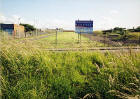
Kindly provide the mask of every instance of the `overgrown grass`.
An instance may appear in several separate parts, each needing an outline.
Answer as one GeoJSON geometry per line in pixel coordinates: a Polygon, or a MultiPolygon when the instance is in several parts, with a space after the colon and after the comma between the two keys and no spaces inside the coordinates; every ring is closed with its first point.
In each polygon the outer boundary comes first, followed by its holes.
{"type": "Polygon", "coordinates": [[[118,99],[122,98],[135,97],[136,95],[140,95],[140,52],[132,52],[134,51],[127,52],[111,53],[107,52],[103,53],[99,52],[47,52],[27,42],[24,42],[27,44],[3,41],[0,52],[0,59],[1,63],[0,68],[1,72],[2,72],[0,77],[1,79],[2,94],[0,94],[3,99],[62,99],[66,99],[70,98],[75,99],[83,98],[87,99],[91,98],[92,99],[118,99]]]}
{"type": "Polygon", "coordinates": [[[17,43],[20,42],[26,42],[30,43],[29,42],[33,44],[31,45],[37,46],[42,49],[53,48],[83,48],[87,49],[86,48],[98,47],[102,47],[105,45],[103,44],[95,41],[91,41],[90,39],[83,36],[81,36],[81,43],[78,42],[78,34],[77,34],[73,32],[59,32],[57,38],[57,45],[56,42],[56,37],[55,33],[51,34],[46,34],[39,36],[38,36],[27,38],[18,39],[17,42],[17,43]]]}
{"type": "Polygon", "coordinates": [[[131,32],[133,33],[128,33],[128,39],[131,40],[139,40],[140,36],[140,32],[131,32]]]}
{"type": "Polygon", "coordinates": [[[40,45],[42,46],[40,47],[45,46],[43,47],[48,48],[48,46],[51,48],[57,48],[55,47],[60,48],[78,48],[80,47],[85,48],[99,46],[105,46],[101,43],[97,43],[99,42],[92,41],[85,37],[81,36],[81,43],[78,43],[78,34],[77,34],[73,32],[65,32],[61,33],[58,33],[57,40],[57,47],[56,44],[56,35],[51,36],[44,38],[41,39],[35,42],[40,45]]]}

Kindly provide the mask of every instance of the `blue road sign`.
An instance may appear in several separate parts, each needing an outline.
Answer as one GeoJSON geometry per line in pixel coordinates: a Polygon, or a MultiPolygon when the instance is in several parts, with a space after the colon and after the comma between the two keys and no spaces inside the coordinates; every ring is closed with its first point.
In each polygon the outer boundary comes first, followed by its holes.
{"type": "Polygon", "coordinates": [[[89,20],[91,21],[83,20],[76,20],[75,23],[75,32],[78,33],[93,33],[93,21],[89,20]]]}

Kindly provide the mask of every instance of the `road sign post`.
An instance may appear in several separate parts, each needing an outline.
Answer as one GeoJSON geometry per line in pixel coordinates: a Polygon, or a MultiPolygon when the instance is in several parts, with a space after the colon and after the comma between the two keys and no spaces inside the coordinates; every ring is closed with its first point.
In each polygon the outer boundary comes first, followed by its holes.
{"type": "Polygon", "coordinates": [[[80,44],[81,42],[81,31],[80,33],[80,44]]]}
{"type": "Polygon", "coordinates": [[[81,34],[93,33],[93,21],[89,20],[90,21],[86,20],[76,20],[75,23],[75,32],[78,33],[78,42],[82,43],[81,42],[81,34]]]}
{"type": "Polygon", "coordinates": [[[80,43],[80,33],[78,33],[78,43],[80,43]]]}

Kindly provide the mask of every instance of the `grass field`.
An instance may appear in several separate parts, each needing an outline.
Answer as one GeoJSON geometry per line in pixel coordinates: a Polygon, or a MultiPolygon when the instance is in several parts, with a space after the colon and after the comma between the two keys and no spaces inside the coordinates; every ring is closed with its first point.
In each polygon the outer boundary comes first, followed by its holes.
{"type": "MultiPolygon", "coordinates": [[[[57,45],[56,42],[56,37],[55,33],[51,34],[48,35],[48,34],[43,35],[34,37],[32,37],[24,39],[20,39],[21,42],[27,42],[37,46],[40,48],[46,49],[47,48],[84,48],[99,47],[103,47],[104,45],[104,44],[94,41],[88,40],[90,39],[82,36],[81,37],[81,43],[78,43],[78,34],[77,34],[73,32],[62,32],[64,33],[59,32],[57,38],[57,45]]],[[[19,40],[16,41],[19,42],[19,40]]]]}
{"type": "MultiPolygon", "coordinates": [[[[0,89],[1,87],[0,96],[4,99],[47,99],[66,99],[70,98],[75,99],[79,99],[85,97],[85,99],[89,99],[87,97],[98,99],[112,99],[116,98],[116,99],[132,97],[138,97],[140,94],[140,52],[132,52],[134,51],[126,52],[113,53],[107,52],[104,53],[98,52],[47,52],[37,47],[39,45],[32,44],[27,42],[17,43],[17,41],[1,41],[0,59],[1,63],[0,68],[1,74],[0,76],[1,80],[1,84],[0,89]]],[[[43,38],[43,42],[47,41],[43,38]]]]}
{"type": "Polygon", "coordinates": [[[122,35],[118,33],[112,32],[113,33],[109,33],[105,34],[107,35],[103,34],[103,32],[99,31],[95,31],[94,34],[95,36],[103,38],[104,36],[110,40],[111,41],[118,43],[118,45],[125,46],[140,46],[140,32],[131,32],[127,31],[126,34],[122,35]]]}
{"type": "MultiPolygon", "coordinates": [[[[44,46],[45,42],[53,42],[56,37],[51,37],[39,39],[39,41],[35,40],[22,40],[24,39],[18,40],[6,40],[1,39],[0,48],[0,91],[0,95],[2,99],[72,99],[78,99],[82,98],[87,99],[122,99],[132,98],[140,96],[140,52],[134,52],[130,50],[130,52],[119,52],[115,53],[105,52],[104,53],[100,52],[83,52],[85,51],[79,52],[47,52],[43,50],[44,46]],[[43,45],[39,44],[40,41],[43,45]]],[[[58,36],[59,43],[67,42],[76,41],[75,34],[67,34],[65,33],[58,36]]],[[[88,41],[88,38],[83,38],[82,37],[83,41],[88,41]]],[[[67,47],[63,45],[62,47],[67,47]]]]}
{"type": "Polygon", "coordinates": [[[140,32],[134,32],[132,33],[128,33],[128,36],[129,40],[139,40],[140,38],[140,32]]]}

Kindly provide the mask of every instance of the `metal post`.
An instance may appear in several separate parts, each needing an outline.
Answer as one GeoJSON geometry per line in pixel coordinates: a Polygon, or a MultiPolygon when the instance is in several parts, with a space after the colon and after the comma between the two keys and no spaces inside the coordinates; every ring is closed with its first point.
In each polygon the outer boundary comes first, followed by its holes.
{"type": "Polygon", "coordinates": [[[81,31],[80,33],[80,44],[81,42],[81,31]]]}
{"type": "Polygon", "coordinates": [[[105,43],[106,37],[105,36],[106,34],[105,32],[104,37],[104,47],[105,45],[106,41],[105,43]]]}
{"type": "MultiPolygon", "coordinates": [[[[0,67],[0,94],[2,93],[2,88],[1,84],[2,78],[2,69],[0,67]]],[[[2,95],[0,95],[0,98],[1,99],[2,99],[2,95]]],[[[1,63],[2,63],[1,59],[0,62],[1,63]]]]}
{"type": "Polygon", "coordinates": [[[139,46],[140,44],[140,33],[138,33],[139,41],[139,46]]]}
{"type": "Polygon", "coordinates": [[[5,40],[5,30],[4,32],[3,30],[4,36],[3,36],[5,40]]]}
{"type": "Polygon", "coordinates": [[[57,31],[58,29],[56,27],[56,45],[57,43],[57,31]]]}
{"type": "Polygon", "coordinates": [[[36,30],[36,37],[37,35],[37,28],[36,30]]]}
{"type": "Polygon", "coordinates": [[[78,33],[78,43],[82,42],[81,41],[80,38],[81,40],[80,35],[82,33],[78,33]]]}
{"type": "Polygon", "coordinates": [[[106,37],[108,46],[109,48],[109,40],[107,39],[108,37],[108,33],[106,33],[106,37]]]}
{"type": "Polygon", "coordinates": [[[78,44],[79,42],[79,33],[77,33],[78,35],[78,44]]]}

